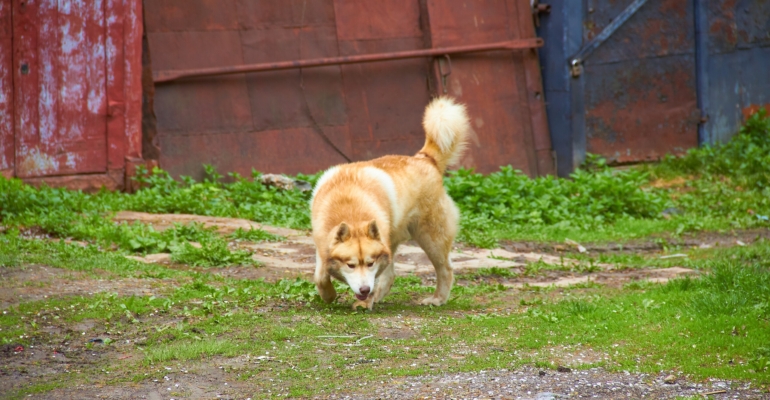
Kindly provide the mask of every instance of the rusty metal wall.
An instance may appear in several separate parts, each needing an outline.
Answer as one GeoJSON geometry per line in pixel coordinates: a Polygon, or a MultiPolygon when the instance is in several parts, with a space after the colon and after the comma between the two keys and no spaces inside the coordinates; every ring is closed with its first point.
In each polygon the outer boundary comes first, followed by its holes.
{"type": "Polygon", "coordinates": [[[1,0],[0,5],[0,80],[0,171],[7,176],[17,176],[35,183],[44,182],[85,188],[104,185],[113,188],[123,187],[126,159],[141,157],[141,0],[109,0],[90,2],[61,0],[53,1],[1,0]],[[91,178],[82,178],[81,174],[90,174],[91,178]]]}
{"type": "Polygon", "coordinates": [[[704,61],[705,73],[705,113],[709,120],[704,125],[703,140],[708,143],[725,142],[735,133],[746,118],[761,107],[765,107],[770,113],[770,0],[696,0],[704,3],[705,9],[706,56],[704,61]]]}
{"type": "MultiPolygon", "coordinates": [[[[653,0],[648,2],[600,47],[594,53],[585,63],[585,93],[586,143],[588,152],[605,156],[610,162],[621,163],[656,160],[668,153],[680,154],[687,149],[698,145],[698,125],[700,118],[696,98],[694,25],[692,0],[653,0]]],[[[584,40],[589,40],[630,4],[632,0],[589,0],[585,24],[584,40]]]]}
{"type": "Polygon", "coordinates": [[[582,73],[573,74],[569,63],[590,41],[618,18],[633,4],[639,5],[639,0],[550,0],[552,13],[542,17],[538,32],[547,42],[541,53],[548,114],[560,175],[566,176],[583,161],[587,152],[599,154],[616,163],[630,163],[657,159],[667,153],[680,154],[688,148],[725,141],[735,134],[747,115],[764,105],[770,105],[770,35],[770,0],[650,0],[645,2],[582,63],[582,73]]]}
{"type": "MultiPolygon", "coordinates": [[[[311,173],[348,160],[364,160],[387,154],[413,154],[421,147],[425,137],[421,127],[422,112],[432,96],[443,90],[436,60],[421,58],[361,64],[340,65],[201,78],[158,84],[155,88],[155,108],[161,166],[176,176],[181,174],[201,177],[203,163],[215,164],[220,170],[248,174],[253,168],[264,172],[311,173]]],[[[368,2],[345,0],[305,1],[224,0],[155,0],[146,2],[146,28],[155,76],[167,71],[403,51],[535,37],[528,0],[464,1],[395,0],[368,2]]],[[[536,51],[514,53],[503,51],[452,57],[452,71],[446,86],[448,92],[468,104],[478,138],[463,163],[486,173],[510,164],[533,176],[554,171],[536,51]]]]}

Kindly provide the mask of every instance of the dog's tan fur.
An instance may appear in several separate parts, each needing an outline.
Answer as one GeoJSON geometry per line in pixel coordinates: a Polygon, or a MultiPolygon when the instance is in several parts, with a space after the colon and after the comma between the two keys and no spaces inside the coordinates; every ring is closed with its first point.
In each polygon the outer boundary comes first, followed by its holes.
{"type": "Polygon", "coordinates": [[[457,162],[463,151],[470,128],[465,108],[445,96],[431,102],[426,109],[423,123],[426,133],[425,146],[414,156],[386,156],[370,161],[347,164],[331,168],[319,179],[311,203],[313,237],[317,250],[315,281],[320,295],[325,302],[332,302],[337,296],[331,281],[332,277],[348,283],[358,299],[352,307],[364,306],[370,309],[388,293],[395,278],[393,258],[399,245],[412,237],[427,254],[436,270],[437,286],[433,295],[423,300],[422,304],[442,305],[447,301],[453,282],[453,275],[449,254],[458,229],[459,213],[455,205],[444,189],[442,177],[447,167],[457,162]]]}

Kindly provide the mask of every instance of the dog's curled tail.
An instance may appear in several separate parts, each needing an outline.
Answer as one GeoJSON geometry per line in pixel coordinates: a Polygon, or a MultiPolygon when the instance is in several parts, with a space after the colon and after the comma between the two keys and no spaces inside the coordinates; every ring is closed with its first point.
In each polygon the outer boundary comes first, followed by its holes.
{"type": "Polygon", "coordinates": [[[471,129],[465,106],[456,102],[452,98],[444,96],[434,99],[427,107],[424,115],[423,124],[426,134],[426,140],[424,146],[418,153],[433,159],[442,175],[447,167],[454,165],[459,161],[467,145],[467,140],[471,129]]]}

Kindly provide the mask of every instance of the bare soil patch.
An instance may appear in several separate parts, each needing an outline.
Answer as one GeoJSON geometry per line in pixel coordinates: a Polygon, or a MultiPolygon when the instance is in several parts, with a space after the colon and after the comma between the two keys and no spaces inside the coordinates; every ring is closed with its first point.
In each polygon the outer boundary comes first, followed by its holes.
{"type": "Polygon", "coordinates": [[[116,293],[120,295],[156,295],[161,292],[170,284],[171,280],[167,279],[141,278],[121,278],[112,276],[104,271],[104,279],[94,279],[93,274],[41,265],[20,265],[20,266],[0,268],[0,310],[22,302],[41,300],[49,297],[86,296],[104,292],[116,293]]]}
{"type": "MultiPolygon", "coordinates": [[[[693,234],[685,234],[680,237],[675,237],[671,235],[656,235],[643,239],[638,239],[621,242],[581,243],[589,253],[641,253],[645,254],[662,252],[665,247],[673,247],[724,248],[736,246],[741,242],[747,245],[762,239],[766,240],[770,239],[770,229],[751,229],[747,230],[738,230],[727,232],[701,232],[693,234]]],[[[568,254],[577,252],[574,247],[564,243],[548,243],[529,241],[518,241],[502,240],[501,247],[509,251],[520,252],[530,251],[551,254],[568,254]]]]}

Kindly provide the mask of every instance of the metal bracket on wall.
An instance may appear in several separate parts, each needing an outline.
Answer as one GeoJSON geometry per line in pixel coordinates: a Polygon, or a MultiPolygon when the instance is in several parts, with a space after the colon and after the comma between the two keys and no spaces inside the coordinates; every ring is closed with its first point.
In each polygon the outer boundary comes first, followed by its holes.
{"type": "Polygon", "coordinates": [[[573,56],[569,58],[570,73],[574,77],[579,77],[583,71],[583,63],[593,51],[601,45],[605,41],[621,26],[640,8],[648,1],[646,0],[635,0],[624,10],[607,26],[597,35],[586,44],[573,56]]]}
{"type": "Polygon", "coordinates": [[[451,60],[449,54],[445,54],[444,58],[446,61],[447,69],[445,72],[443,67],[444,63],[443,63],[441,58],[438,59],[438,68],[441,79],[442,89],[444,94],[448,94],[447,77],[451,74],[452,70],[451,60]]]}
{"type": "Polygon", "coordinates": [[[540,13],[550,13],[552,7],[548,4],[540,3],[540,0],[532,0],[532,14],[534,23],[536,27],[540,27],[540,13]]]}

